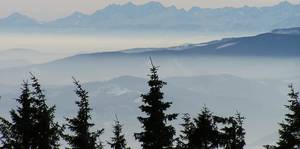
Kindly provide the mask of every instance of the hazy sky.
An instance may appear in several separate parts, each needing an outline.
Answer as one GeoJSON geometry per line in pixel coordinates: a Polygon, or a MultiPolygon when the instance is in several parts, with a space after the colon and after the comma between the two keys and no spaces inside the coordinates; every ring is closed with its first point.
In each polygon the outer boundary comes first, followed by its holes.
{"type": "MultiPolygon", "coordinates": [[[[40,20],[50,20],[68,15],[75,11],[80,11],[87,14],[92,13],[97,10],[107,6],[108,5],[113,3],[118,4],[123,4],[128,2],[131,0],[0,0],[0,17],[4,17],[10,14],[15,12],[19,12],[28,15],[40,20]]],[[[183,8],[188,9],[194,6],[214,8],[219,7],[229,6],[238,7],[246,5],[251,6],[268,6],[273,5],[278,3],[283,0],[151,0],[156,1],[160,2],[166,6],[174,5],[179,8],[183,8]]],[[[130,1],[136,4],[143,4],[149,2],[150,0],[132,0],[130,1]]],[[[289,2],[294,3],[300,3],[300,0],[288,0],[289,2]]]]}

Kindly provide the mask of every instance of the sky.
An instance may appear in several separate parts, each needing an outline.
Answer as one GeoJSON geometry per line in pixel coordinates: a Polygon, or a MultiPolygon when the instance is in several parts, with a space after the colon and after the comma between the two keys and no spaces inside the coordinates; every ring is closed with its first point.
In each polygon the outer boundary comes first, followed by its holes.
{"type": "MultiPolygon", "coordinates": [[[[0,17],[5,17],[13,13],[18,12],[32,17],[41,21],[48,21],[56,19],[62,17],[66,16],[76,11],[79,11],[88,14],[90,14],[111,4],[124,4],[129,2],[129,1],[135,4],[145,4],[151,0],[0,0],[0,17]]],[[[174,5],[178,8],[190,9],[189,8],[196,6],[204,8],[234,7],[251,6],[269,6],[277,4],[283,0],[152,0],[159,2],[166,6],[174,5]]],[[[300,0],[288,0],[290,3],[299,4],[300,0]]]]}

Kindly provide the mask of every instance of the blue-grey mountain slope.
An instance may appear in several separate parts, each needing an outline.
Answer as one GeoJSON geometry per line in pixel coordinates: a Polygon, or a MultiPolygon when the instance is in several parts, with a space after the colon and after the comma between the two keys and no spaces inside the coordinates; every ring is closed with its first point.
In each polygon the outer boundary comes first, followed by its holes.
{"type": "Polygon", "coordinates": [[[185,31],[207,33],[245,32],[250,33],[265,32],[277,28],[295,27],[300,26],[300,5],[287,2],[282,2],[274,6],[262,7],[248,7],[248,6],[237,8],[230,7],[213,9],[194,7],[188,10],[180,9],[173,6],[166,7],[157,2],[151,2],[141,5],[136,5],[132,3],[121,5],[112,4],[103,9],[99,10],[92,14],[84,14],[80,12],[75,12],[68,16],[47,22],[36,21],[26,16],[16,13],[0,20],[1,31],[7,31],[7,28],[23,27],[23,31],[61,32],[80,33],[84,32],[93,33],[108,31],[111,32],[113,31],[126,30],[138,32],[143,31],[153,31],[164,32],[168,31],[177,32],[185,31]]]}
{"type": "Polygon", "coordinates": [[[3,27],[14,27],[18,26],[19,27],[23,27],[34,26],[39,25],[39,22],[38,22],[32,18],[29,17],[21,14],[19,13],[14,13],[10,15],[5,18],[0,19],[0,26],[3,27]]]}
{"type": "Polygon", "coordinates": [[[296,27],[294,28],[290,28],[280,29],[276,29],[272,31],[272,33],[277,34],[285,34],[296,35],[300,35],[300,27],[296,27]]]}
{"type": "Polygon", "coordinates": [[[77,55],[69,59],[78,59],[102,57],[119,57],[152,56],[217,56],[254,56],[277,57],[300,57],[300,28],[289,28],[287,29],[277,29],[272,31],[272,32],[261,34],[254,36],[234,38],[228,38],[220,40],[197,44],[189,44],[180,46],[165,48],[151,48],[131,49],[123,51],[111,52],[96,53],[77,55]]]}
{"type": "Polygon", "coordinates": [[[193,44],[167,48],[150,48],[134,49],[112,52],[105,52],[82,54],[77,55],[45,63],[13,68],[5,69],[0,70],[0,82],[11,83],[22,80],[25,75],[29,72],[37,72],[47,79],[48,83],[55,82],[65,84],[69,77],[75,75],[87,79],[84,81],[94,81],[100,78],[107,79],[130,74],[134,76],[140,76],[147,72],[148,60],[150,55],[157,63],[163,67],[162,71],[163,75],[168,76],[193,75],[209,73],[223,73],[238,74],[242,76],[279,77],[283,76],[299,75],[299,71],[295,71],[295,66],[300,64],[300,35],[295,33],[298,28],[287,29],[277,30],[272,32],[249,37],[233,38],[226,39],[199,44],[193,44]],[[262,69],[265,71],[257,71],[257,69],[262,69]],[[271,73],[273,72],[281,72],[279,73],[271,73]]]}

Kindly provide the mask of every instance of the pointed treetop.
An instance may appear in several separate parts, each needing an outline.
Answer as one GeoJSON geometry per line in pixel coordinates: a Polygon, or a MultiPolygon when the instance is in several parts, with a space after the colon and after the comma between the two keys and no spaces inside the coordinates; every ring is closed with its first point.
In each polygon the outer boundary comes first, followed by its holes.
{"type": "Polygon", "coordinates": [[[159,66],[155,66],[153,62],[151,55],[149,58],[152,69],[154,68],[155,69],[159,68],[159,66]]]}
{"type": "Polygon", "coordinates": [[[118,118],[117,114],[115,113],[116,122],[117,121],[119,121],[118,118]]]}

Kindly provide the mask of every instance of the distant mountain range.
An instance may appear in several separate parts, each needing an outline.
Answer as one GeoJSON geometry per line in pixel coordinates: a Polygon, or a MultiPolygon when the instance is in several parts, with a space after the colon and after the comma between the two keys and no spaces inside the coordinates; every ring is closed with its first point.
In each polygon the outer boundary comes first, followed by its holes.
{"type": "Polygon", "coordinates": [[[268,7],[248,7],[234,8],[230,7],[213,9],[194,7],[188,10],[180,9],[173,6],[169,7],[166,7],[157,2],[150,2],[143,5],[136,5],[132,3],[121,5],[112,4],[103,9],[99,10],[92,14],[88,15],[80,12],[76,12],[66,17],[47,22],[41,22],[27,16],[17,13],[15,13],[5,18],[0,19],[0,32],[19,32],[24,31],[49,32],[78,33],[86,32],[91,33],[109,31],[129,30],[132,31],[151,31],[155,30],[160,31],[187,31],[209,33],[238,32],[265,32],[277,28],[295,27],[300,26],[300,5],[292,4],[288,2],[282,2],[276,5],[268,7]]]}

